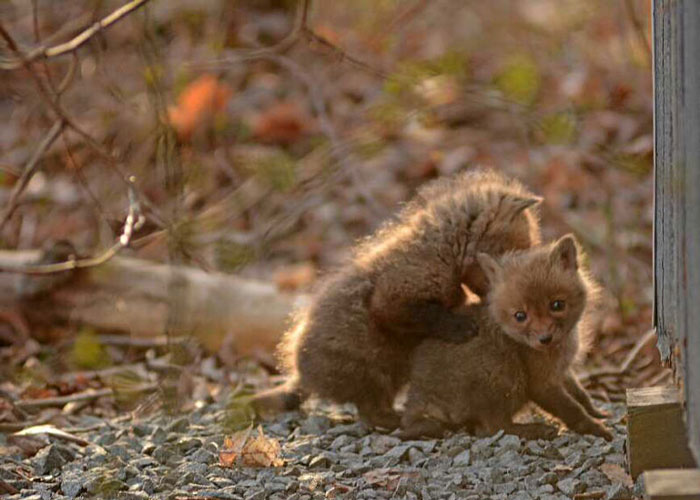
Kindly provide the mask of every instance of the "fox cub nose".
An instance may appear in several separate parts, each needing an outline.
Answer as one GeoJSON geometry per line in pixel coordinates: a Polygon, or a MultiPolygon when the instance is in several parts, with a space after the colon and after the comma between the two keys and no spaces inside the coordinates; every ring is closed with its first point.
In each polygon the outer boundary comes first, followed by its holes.
{"type": "Polygon", "coordinates": [[[538,339],[541,344],[546,345],[550,344],[553,338],[554,337],[550,334],[546,334],[546,335],[539,336],[538,339]]]}

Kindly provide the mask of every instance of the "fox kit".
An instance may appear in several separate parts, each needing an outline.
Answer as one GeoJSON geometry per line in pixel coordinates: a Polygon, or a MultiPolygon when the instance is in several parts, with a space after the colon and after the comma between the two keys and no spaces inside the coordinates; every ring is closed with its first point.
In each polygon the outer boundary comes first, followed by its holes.
{"type": "Polygon", "coordinates": [[[283,368],[290,378],[282,386],[255,396],[252,403],[259,412],[296,408],[309,394],[338,402],[351,402],[357,406],[361,418],[371,425],[387,428],[396,428],[401,420],[392,408],[395,395],[408,378],[409,360],[414,347],[425,338],[438,338],[451,342],[464,342],[475,334],[476,328],[470,315],[461,310],[466,295],[461,285],[465,283],[477,293],[485,293],[485,278],[476,261],[477,252],[499,255],[509,250],[528,248],[540,242],[540,231],[534,207],[541,201],[519,183],[489,171],[468,173],[430,183],[402,211],[395,222],[388,224],[357,248],[350,262],[323,282],[309,308],[299,314],[282,341],[279,351],[283,368]]]}
{"type": "Polygon", "coordinates": [[[402,424],[404,436],[413,437],[420,435],[441,436],[445,430],[465,427],[478,434],[491,434],[500,429],[529,438],[543,437],[543,427],[536,424],[514,424],[511,417],[531,400],[575,431],[611,438],[610,432],[594,418],[605,416],[593,404],[571,370],[572,362],[579,352],[581,339],[589,333],[590,312],[599,288],[578,264],[578,248],[573,236],[567,235],[555,243],[505,255],[498,259],[480,253],[477,258],[491,285],[486,304],[469,307],[479,327],[479,336],[463,345],[450,345],[438,339],[427,339],[414,350],[408,398],[402,424]]]}

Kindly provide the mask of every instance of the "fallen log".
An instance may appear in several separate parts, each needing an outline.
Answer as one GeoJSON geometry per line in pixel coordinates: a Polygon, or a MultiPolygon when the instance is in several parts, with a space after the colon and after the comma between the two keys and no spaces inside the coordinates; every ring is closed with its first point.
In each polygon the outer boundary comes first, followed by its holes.
{"type": "MultiPolygon", "coordinates": [[[[297,307],[302,307],[308,300],[305,295],[282,292],[272,283],[256,281],[219,273],[210,273],[191,267],[165,265],[128,257],[117,256],[98,266],[47,276],[36,276],[13,272],[0,272],[0,302],[7,306],[20,307],[30,325],[52,325],[59,324],[86,325],[98,331],[127,334],[137,337],[150,337],[166,335],[196,335],[209,350],[220,349],[225,340],[238,354],[249,354],[256,351],[273,349],[287,325],[289,314],[297,307]]],[[[0,251],[0,268],[9,269],[41,261],[41,251],[0,251]]]]}

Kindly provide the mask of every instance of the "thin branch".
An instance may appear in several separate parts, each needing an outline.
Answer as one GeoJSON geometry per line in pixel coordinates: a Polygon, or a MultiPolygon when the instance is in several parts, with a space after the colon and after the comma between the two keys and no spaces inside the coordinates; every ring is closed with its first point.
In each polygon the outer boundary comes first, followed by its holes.
{"type": "Polygon", "coordinates": [[[34,49],[29,52],[24,59],[20,57],[3,63],[0,68],[5,69],[16,69],[30,62],[40,59],[47,59],[71,53],[83,45],[97,34],[115,24],[129,14],[135,11],[151,0],[132,0],[132,1],[116,10],[80,33],[69,41],[53,46],[41,46],[34,49]]]}
{"type": "Polygon", "coordinates": [[[0,264],[0,271],[11,272],[34,275],[44,275],[97,266],[106,262],[116,255],[120,250],[128,246],[135,232],[145,223],[145,218],[142,214],[133,186],[134,179],[130,179],[129,200],[129,210],[127,215],[122,233],[114,245],[96,257],[81,259],[73,258],[64,262],[44,264],[24,264],[15,266],[7,264],[0,264]]]}
{"type": "Polygon", "coordinates": [[[388,78],[390,75],[382,70],[374,67],[371,65],[349,54],[342,48],[336,45],[324,37],[307,27],[303,31],[303,33],[309,41],[317,43],[325,48],[334,52],[338,57],[341,62],[346,61],[359,68],[367,72],[384,79],[388,78]]]}
{"type": "MultiPolygon", "coordinates": [[[[103,389],[72,394],[72,395],[47,398],[18,401],[15,403],[17,407],[27,410],[32,409],[38,409],[50,407],[63,406],[72,402],[82,402],[91,401],[103,397],[111,397],[117,395],[120,391],[110,388],[103,389]]],[[[129,392],[151,392],[159,389],[157,384],[144,384],[146,385],[137,386],[130,388],[129,392]]]]}
{"type": "Polygon", "coordinates": [[[102,147],[95,139],[73,122],[57,101],[53,99],[45,85],[34,69],[30,61],[19,49],[16,42],[0,22],[0,35],[6,42],[11,51],[18,57],[34,82],[41,96],[57,116],[60,119],[69,127],[81,136],[85,140],[87,144],[101,156],[105,157],[111,165],[115,160],[108,152],[104,151],[102,147]]]}
{"type": "Polygon", "coordinates": [[[23,409],[36,409],[49,407],[62,406],[68,403],[73,402],[91,401],[106,396],[111,396],[115,393],[112,388],[98,390],[72,394],[68,396],[63,396],[48,398],[23,400],[15,403],[16,406],[23,409]]]}
{"type": "Polygon", "coordinates": [[[54,142],[64,128],[64,124],[63,120],[59,119],[53,125],[47,134],[36,149],[23,170],[21,176],[15,184],[6,207],[0,219],[0,231],[2,231],[6,224],[17,209],[19,196],[23,193],[33,176],[36,172],[40,161],[46,151],[54,142]]]}

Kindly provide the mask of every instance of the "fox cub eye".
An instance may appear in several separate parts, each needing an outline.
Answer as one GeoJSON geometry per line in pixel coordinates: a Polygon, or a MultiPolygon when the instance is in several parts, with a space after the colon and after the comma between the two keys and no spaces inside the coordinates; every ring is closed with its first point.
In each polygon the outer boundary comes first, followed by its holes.
{"type": "Polygon", "coordinates": [[[565,306],[565,301],[561,300],[555,300],[550,303],[550,310],[554,312],[558,312],[564,310],[565,306]]]}
{"type": "Polygon", "coordinates": [[[523,311],[517,311],[514,315],[515,318],[517,322],[524,322],[527,318],[527,314],[523,311]]]}

